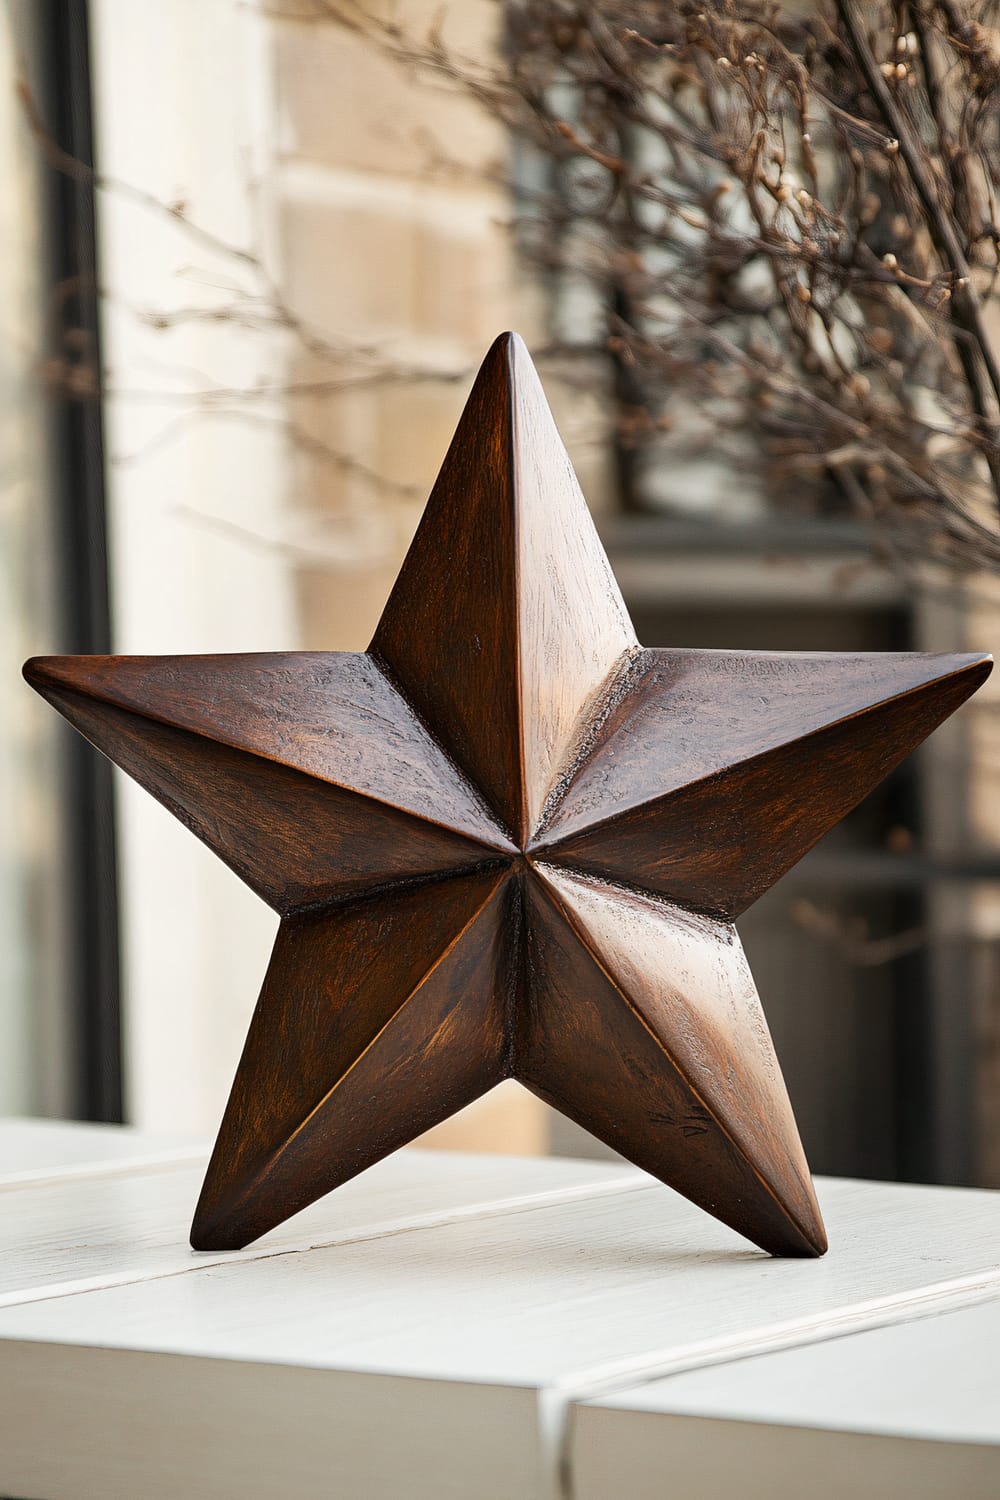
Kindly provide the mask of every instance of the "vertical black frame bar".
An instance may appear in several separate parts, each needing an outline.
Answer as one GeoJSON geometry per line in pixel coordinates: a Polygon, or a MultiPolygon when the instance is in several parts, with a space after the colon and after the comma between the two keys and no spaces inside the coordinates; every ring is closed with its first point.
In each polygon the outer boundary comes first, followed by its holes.
{"type": "MultiPolygon", "coordinates": [[[[933,1044],[932,1013],[932,990],[926,944],[892,961],[892,1020],[895,1084],[895,1181],[934,1182],[936,1100],[938,1083],[933,1044]]],[[[920,847],[923,831],[920,761],[909,758],[896,769],[889,784],[892,794],[887,821],[909,830],[920,847]]],[[[926,927],[927,903],[925,884],[915,882],[894,892],[894,926],[898,932],[919,931],[926,927]]],[[[885,649],[897,652],[916,650],[912,607],[896,618],[885,649]]]]}
{"type": "MultiPolygon", "coordinates": [[[[46,83],[42,111],[55,145],[81,166],[79,172],[52,171],[49,236],[53,290],[52,352],[66,373],[82,377],[56,394],[53,411],[56,569],[60,604],[60,650],[68,654],[106,654],[111,647],[97,258],[89,20],[86,0],[41,0],[40,34],[46,83]]],[[[79,736],[71,733],[64,738],[63,761],[69,868],[67,914],[74,1114],[82,1119],[118,1122],[123,1116],[119,940],[114,805],[111,766],[79,736]]]]}

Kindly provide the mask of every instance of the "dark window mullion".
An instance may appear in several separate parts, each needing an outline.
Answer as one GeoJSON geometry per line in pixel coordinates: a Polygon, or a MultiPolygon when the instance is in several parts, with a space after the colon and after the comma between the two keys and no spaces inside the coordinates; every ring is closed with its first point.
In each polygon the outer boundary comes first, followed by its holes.
{"type": "MultiPolygon", "coordinates": [[[[60,603],[60,652],[104,655],[111,650],[95,216],[95,194],[88,170],[94,164],[87,0],[43,0],[46,91],[42,108],[55,143],[85,169],[78,174],[53,171],[51,183],[52,302],[50,368],[56,373],[54,402],[56,547],[60,603]]],[[[84,1119],[119,1121],[122,1117],[122,1096],[117,893],[112,775],[110,765],[79,736],[67,731],[64,741],[64,779],[70,869],[67,932],[73,1057],[76,1061],[74,1115],[84,1119]]]]}

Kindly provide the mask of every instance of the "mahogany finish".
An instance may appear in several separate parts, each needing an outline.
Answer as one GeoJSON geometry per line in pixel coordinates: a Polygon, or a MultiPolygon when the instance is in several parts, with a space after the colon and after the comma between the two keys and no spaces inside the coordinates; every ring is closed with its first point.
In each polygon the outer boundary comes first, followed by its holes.
{"type": "Polygon", "coordinates": [[[525,349],[516,335],[503,335],[487,356],[369,652],[157,658],[40,658],[26,664],[26,678],[93,742],[158,798],[282,915],[279,933],[194,1219],[191,1244],[206,1251],[242,1247],[506,1078],[514,1077],[632,1160],[774,1255],[822,1255],[827,1241],[766,1022],[732,921],[982,683],[992,667],[989,657],[910,654],[846,656],[641,649],[525,349]]]}

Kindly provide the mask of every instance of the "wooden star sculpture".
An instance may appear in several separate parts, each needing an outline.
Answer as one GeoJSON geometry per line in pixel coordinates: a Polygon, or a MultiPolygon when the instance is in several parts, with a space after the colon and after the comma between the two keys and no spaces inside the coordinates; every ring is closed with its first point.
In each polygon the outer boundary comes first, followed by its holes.
{"type": "Polygon", "coordinates": [[[281,915],[280,929],[195,1215],[191,1244],[204,1251],[240,1248],[511,1076],[771,1254],[822,1255],[827,1241],[802,1147],[734,920],[986,678],[991,659],[972,655],[820,655],[641,649],[523,343],[505,334],[489,352],[368,652],[148,658],[35,658],[25,675],[82,733],[159,799],[281,915]]]}

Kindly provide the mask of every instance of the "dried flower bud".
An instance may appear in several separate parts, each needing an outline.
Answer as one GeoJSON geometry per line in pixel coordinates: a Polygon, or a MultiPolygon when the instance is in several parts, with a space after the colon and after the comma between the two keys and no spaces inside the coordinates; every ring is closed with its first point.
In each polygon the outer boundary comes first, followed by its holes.
{"type": "Polygon", "coordinates": [[[811,207],[813,201],[809,192],[804,189],[800,189],[796,194],[797,201],[805,208],[811,207]]]}
{"type": "Polygon", "coordinates": [[[796,287],[795,295],[799,301],[805,304],[811,303],[812,293],[808,287],[800,283],[796,287]]]}
{"type": "Polygon", "coordinates": [[[908,44],[906,35],[900,35],[896,37],[895,48],[898,53],[905,53],[907,50],[908,44]]]}
{"type": "Polygon", "coordinates": [[[731,65],[729,58],[725,56],[719,56],[716,60],[717,66],[721,68],[729,68],[731,65]]]}
{"type": "Polygon", "coordinates": [[[954,283],[955,290],[964,290],[969,284],[969,278],[964,276],[956,279],[954,283]]]}
{"type": "Polygon", "coordinates": [[[778,202],[783,203],[789,201],[792,196],[792,189],[786,184],[782,184],[775,190],[775,196],[778,202]]]}
{"type": "Polygon", "coordinates": [[[894,270],[898,268],[898,264],[897,257],[892,252],[887,252],[882,257],[882,263],[887,269],[894,270]]]}
{"type": "Polygon", "coordinates": [[[904,63],[900,63],[895,66],[895,77],[899,80],[906,79],[908,72],[907,66],[904,63]]]}
{"type": "Polygon", "coordinates": [[[898,154],[899,148],[899,141],[895,138],[887,138],[884,144],[884,150],[888,156],[898,154]]]}
{"type": "Polygon", "coordinates": [[[887,79],[895,76],[896,70],[895,64],[891,61],[887,61],[880,64],[880,71],[887,79]]]}

